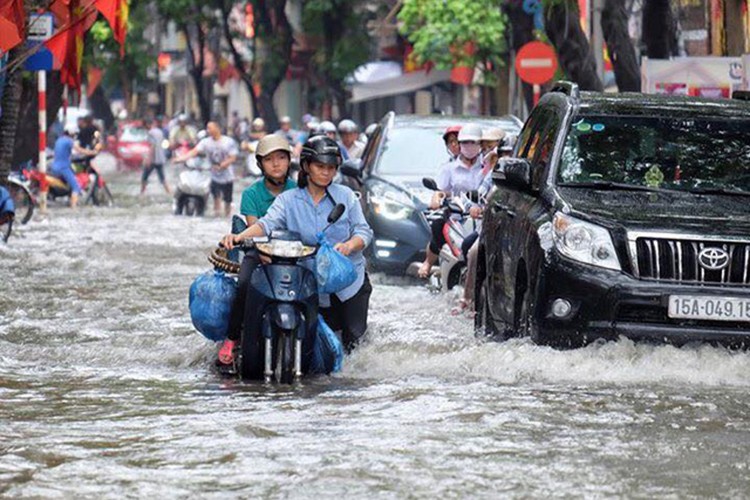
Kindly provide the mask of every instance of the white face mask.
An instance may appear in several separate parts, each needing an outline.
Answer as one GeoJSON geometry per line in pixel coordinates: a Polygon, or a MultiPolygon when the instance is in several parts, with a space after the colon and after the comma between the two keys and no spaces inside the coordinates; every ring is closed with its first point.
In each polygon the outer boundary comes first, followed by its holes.
{"type": "Polygon", "coordinates": [[[460,143],[460,151],[462,155],[466,158],[470,160],[474,160],[478,156],[481,151],[481,147],[479,144],[465,143],[460,143]]]}

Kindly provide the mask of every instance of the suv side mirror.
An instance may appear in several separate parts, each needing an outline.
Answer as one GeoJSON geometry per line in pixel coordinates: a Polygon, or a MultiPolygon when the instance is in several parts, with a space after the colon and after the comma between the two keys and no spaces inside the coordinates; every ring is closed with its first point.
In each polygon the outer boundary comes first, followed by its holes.
{"type": "Polygon", "coordinates": [[[340,170],[341,174],[348,177],[352,177],[356,179],[360,179],[362,175],[361,167],[362,165],[361,159],[348,159],[341,165],[340,170]]]}
{"type": "Polygon", "coordinates": [[[505,183],[510,186],[520,190],[527,191],[531,190],[532,183],[531,176],[531,167],[528,160],[520,158],[507,158],[503,160],[502,165],[505,175],[505,183]]]}

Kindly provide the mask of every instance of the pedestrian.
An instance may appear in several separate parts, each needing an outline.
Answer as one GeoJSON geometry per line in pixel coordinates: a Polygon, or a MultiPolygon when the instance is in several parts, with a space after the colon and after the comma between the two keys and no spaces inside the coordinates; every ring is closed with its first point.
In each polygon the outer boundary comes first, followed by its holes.
{"type": "Polygon", "coordinates": [[[298,133],[291,128],[291,118],[288,116],[282,116],[279,122],[280,127],[275,133],[282,136],[286,138],[289,143],[292,147],[296,146],[298,133]]]}
{"type": "Polygon", "coordinates": [[[234,179],[233,164],[237,160],[238,150],[236,142],[228,136],[222,134],[222,130],[217,122],[212,121],[207,123],[206,129],[207,135],[191,150],[174,160],[177,164],[199,155],[205,155],[211,163],[211,181],[210,190],[214,200],[214,215],[218,217],[221,213],[221,203],[224,202],[224,215],[228,217],[231,213],[233,194],[233,183],[234,179]]]}
{"type": "Polygon", "coordinates": [[[160,120],[156,118],[151,121],[151,127],[148,133],[148,137],[151,148],[150,162],[144,167],[141,183],[141,194],[142,196],[145,192],[151,172],[156,171],[158,178],[168,195],[172,192],[166,180],[164,172],[164,166],[166,162],[166,155],[163,143],[165,139],[160,120]]]}
{"type": "Polygon", "coordinates": [[[73,139],[78,127],[75,125],[66,125],[64,132],[56,141],[54,147],[54,159],[51,168],[51,174],[61,179],[67,184],[71,191],[70,198],[70,204],[71,208],[76,208],[79,197],[82,191],[74,173],[72,167],[72,155],[74,154],[90,157],[96,155],[96,151],[87,149],[80,146],[78,142],[73,139]]]}

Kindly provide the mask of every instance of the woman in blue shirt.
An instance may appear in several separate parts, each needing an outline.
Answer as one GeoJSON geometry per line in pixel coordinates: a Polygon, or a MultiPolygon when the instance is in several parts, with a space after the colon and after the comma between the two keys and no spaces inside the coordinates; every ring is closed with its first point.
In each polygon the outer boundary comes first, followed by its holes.
{"type": "Polygon", "coordinates": [[[322,315],[332,329],[341,330],[345,347],[350,350],[360,341],[366,331],[369,300],[372,289],[365,269],[366,263],[362,252],[371,242],[373,233],[364,217],[359,199],[349,187],[332,183],[342,160],[340,149],[335,141],[324,136],[316,136],[308,140],[303,146],[300,158],[301,168],[298,188],[283,192],[276,199],[265,216],[261,217],[256,223],[240,234],[227,234],[223,240],[224,246],[230,249],[244,239],[269,235],[275,230],[287,230],[299,233],[304,244],[313,245],[317,243],[316,235],[328,225],[327,218],[332,209],[339,203],[345,206],[344,215],[325,232],[328,239],[341,254],[348,257],[354,265],[357,272],[357,279],[353,284],[337,293],[330,295],[321,294],[319,299],[322,315]]]}

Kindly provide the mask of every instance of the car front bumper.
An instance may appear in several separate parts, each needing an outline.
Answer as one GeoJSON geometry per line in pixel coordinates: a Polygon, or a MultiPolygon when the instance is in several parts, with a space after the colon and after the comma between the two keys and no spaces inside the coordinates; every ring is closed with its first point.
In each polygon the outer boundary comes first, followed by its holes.
{"type": "Polygon", "coordinates": [[[750,345],[750,322],[684,319],[670,318],[668,314],[668,300],[671,295],[693,295],[750,299],[750,286],[715,286],[640,280],[623,273],[577,263],[564,258],[553,252],[543,266],[538,284],[535,317],[540,337],[561,345],[579,345],[599,338],[614,339],[623,336],[636,340],[647,340],[680,344],[696,341],[735,345],[750,345]],[[555,317],[552,306],[557,299],[567,300],[573,307],[566,318],[555,317]]]}
{"type": "Polygon", "coordinates": [[[411,218],[400,220],[391,220],[370,211],[367,218],[374,234],[369,253],[372,266],[377,270],[399,274],[403,274],[411,263],[424,261],[425,256],[425,250],[430,238],[429,229],[419,213],[415,213],[411,218]]]}

